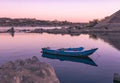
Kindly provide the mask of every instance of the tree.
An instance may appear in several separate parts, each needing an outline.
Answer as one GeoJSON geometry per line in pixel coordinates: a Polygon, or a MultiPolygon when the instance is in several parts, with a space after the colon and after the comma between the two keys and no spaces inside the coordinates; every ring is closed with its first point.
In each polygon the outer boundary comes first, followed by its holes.
{"type": "Polygon", "coordinates": [[[98,19],[94,19],[93,21],[89,21],[88,27],[93,27],[100,22],[99,21],[98,19]]]}

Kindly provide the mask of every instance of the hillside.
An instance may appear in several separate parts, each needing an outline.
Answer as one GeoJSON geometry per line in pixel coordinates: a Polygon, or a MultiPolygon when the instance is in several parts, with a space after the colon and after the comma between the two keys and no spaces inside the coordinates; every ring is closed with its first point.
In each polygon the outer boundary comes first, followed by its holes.
{"type": "Polygon", "coordinates": [[[99,22],[95,27],[111,27],[109,28],[116,27],[120,27],[120,10],[114,13],[110,16],[107,17],[99,22]]]}

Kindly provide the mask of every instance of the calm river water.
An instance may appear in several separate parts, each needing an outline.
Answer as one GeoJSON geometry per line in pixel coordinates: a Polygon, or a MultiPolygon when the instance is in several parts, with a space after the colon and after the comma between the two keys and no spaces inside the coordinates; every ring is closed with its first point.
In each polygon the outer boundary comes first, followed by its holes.
{"type": "Polygon", "coordinates": [[[113,74],[115,73],[119,73],[120,75],[120,52],[119,48],[120,46],[116,46],[118,47],[117,49],[114,45],[115,41],[113,44],[108,42],[112,41],[108,39],[107,41],[103,38],[104,39],[97,37],[99,38],[94,38],[89,35],[82,34],[78,36],[63,35],[59,34],[59,35],[43,33],[44,34],[28,33],[16,33],[14,34],[16,35],[12,36],[8,33],[0,33],[0,64],[6,63],[7,61],[19,59],[23,59],[30,58],[33,56],[37,56],[40,60],[40,61],[45,62],[53,66],[58,77],[61,83],[113,83],[113,74]],[[48,57],[42,57],[41,48],[45,47],[58,48],[78,47],[81,47],[82,45],[85,49],[98,48],[98,49],[95,53],[90,56],[90,59],[83,59],[77,60],[79,59],[74,59],[63,57],[53,57],[55,56],[48,57]]]}

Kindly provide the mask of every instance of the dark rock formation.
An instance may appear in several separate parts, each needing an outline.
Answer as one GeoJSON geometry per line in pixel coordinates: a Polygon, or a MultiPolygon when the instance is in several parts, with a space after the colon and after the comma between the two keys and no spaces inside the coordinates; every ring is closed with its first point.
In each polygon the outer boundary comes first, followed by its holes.
{"type": "Polygon", "coordinates": [[[59,81],[55,74],[54,69],[49,65],[45,63],[41,62],[40,62],[38,58],[34,56],[35,57],[30,58],[32,59],[21,60],[17,60],[13,62],[11,61],[1,66],[0,67],[0,83],[59,83],[59,81]]]}

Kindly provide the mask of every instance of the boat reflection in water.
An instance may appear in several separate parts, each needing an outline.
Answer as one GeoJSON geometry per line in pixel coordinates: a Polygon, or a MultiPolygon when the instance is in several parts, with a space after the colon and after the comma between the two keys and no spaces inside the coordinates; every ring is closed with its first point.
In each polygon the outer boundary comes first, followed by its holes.
{"type": "Polygon", "coordinates": [[[66,61],[77,62],[86,64],[94,66],[98,66],[97,65],[91,58],[87,57],[83,58],[85,57],[77,57],[65,56],[55,55],[44,53],[43,52],[42,57],[43,57],[51,59],[59,59],[61,61],[66,61]]]}

